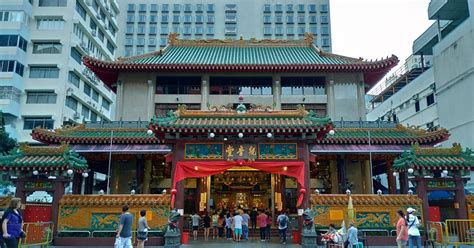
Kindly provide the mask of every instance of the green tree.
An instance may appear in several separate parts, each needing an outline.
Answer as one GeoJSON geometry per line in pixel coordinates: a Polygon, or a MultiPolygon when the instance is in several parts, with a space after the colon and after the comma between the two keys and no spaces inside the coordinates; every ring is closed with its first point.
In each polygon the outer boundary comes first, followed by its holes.
{"type": "Polygon", "coordinates": [[[5,123],[2,111],[0,111],[0,155],[3,154],[5,154],[17,146],[17,143],[15,139],[11,138],[7,132],[6,132],[4,127],[5,125],[5,123]]]}

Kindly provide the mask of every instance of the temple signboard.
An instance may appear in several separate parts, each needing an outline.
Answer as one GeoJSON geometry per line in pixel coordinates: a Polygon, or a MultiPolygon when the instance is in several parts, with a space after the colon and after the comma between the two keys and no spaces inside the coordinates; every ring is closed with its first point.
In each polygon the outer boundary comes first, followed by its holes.
{"type": "Polygon", "coordinates": [[[428,188],[433,189],[439,189],[454,188],[456,187],[456,183],[453,181],[428,181],[428,188]]]}
{"type": "Polygon", "coordinates": [[[297,159],[297,143],[270,143],[250,144],[229,144],[225,145],[222,143],[187,143],[185,146],[185,159],[190,160],[224,160],[231,161],[243,159],[250,161],[254,161],[258,158],[260,160],[292,160],[297,159]]]}

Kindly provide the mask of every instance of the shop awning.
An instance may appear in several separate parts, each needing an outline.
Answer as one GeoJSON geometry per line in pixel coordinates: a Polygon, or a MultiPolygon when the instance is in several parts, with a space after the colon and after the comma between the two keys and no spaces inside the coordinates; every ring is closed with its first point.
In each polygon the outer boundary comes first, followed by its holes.
{"type": "Polygon", "coordinates": [[[103,144],[79,144],[77,145],[71,145],[71,149],[79,153],[107,153],[111,151],[112,153],[133,154],[153,153],[156,154],[166,154],[171,152],[171,146],[162,144],[113,144],[112,146],[103,144]]]}
{"type": "Polygon", "coordinates": [[[311,147],[310,152],[315,153],[369,153],[369,151],[373,153],[401,153],[410,149],[410,145],[370,145],[364,144],[356,145],[358,144],[346,145],[324,144],[318,144],[311,147]]]}

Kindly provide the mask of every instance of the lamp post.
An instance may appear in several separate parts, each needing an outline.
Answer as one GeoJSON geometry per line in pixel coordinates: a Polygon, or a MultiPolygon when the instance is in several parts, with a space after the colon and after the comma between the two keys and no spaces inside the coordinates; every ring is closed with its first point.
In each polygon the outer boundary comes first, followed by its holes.
{"type": "Polygon", "coordinates": [[[111,170],[111,159],[112,153],[113,135],[114,130],[111,130],[110,137],[109,155],[108,166],[107,183],[107,194],[110,194],[110,180],[111,174],[110,176],[111,170]]]}

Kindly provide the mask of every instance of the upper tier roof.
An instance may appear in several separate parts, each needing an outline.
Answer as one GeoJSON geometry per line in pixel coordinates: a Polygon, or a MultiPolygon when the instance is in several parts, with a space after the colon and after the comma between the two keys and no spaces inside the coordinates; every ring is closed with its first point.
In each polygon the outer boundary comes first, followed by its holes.
{"type": "Polygon", "coordinates": [[[132,57],[120,58],[116,61],[103,61],[87,56],[83,58],[84,64],[92,70],[103,81],[110,87],[116,82],[120,72],[359,72],[364,73],[365,82],[372,85],[379,81],[386,73],[398,63],[398,58],[393,55],[385,59],[373,61],[367,61],[360,58],[352,58],[323,52],[313,45],[313,35],[306,32],[304,40],[289,41],[285,40],[201,40],[177,40],[177,34],[170,34],[168,46],[161,50],[146,54],[132,57]]]}

